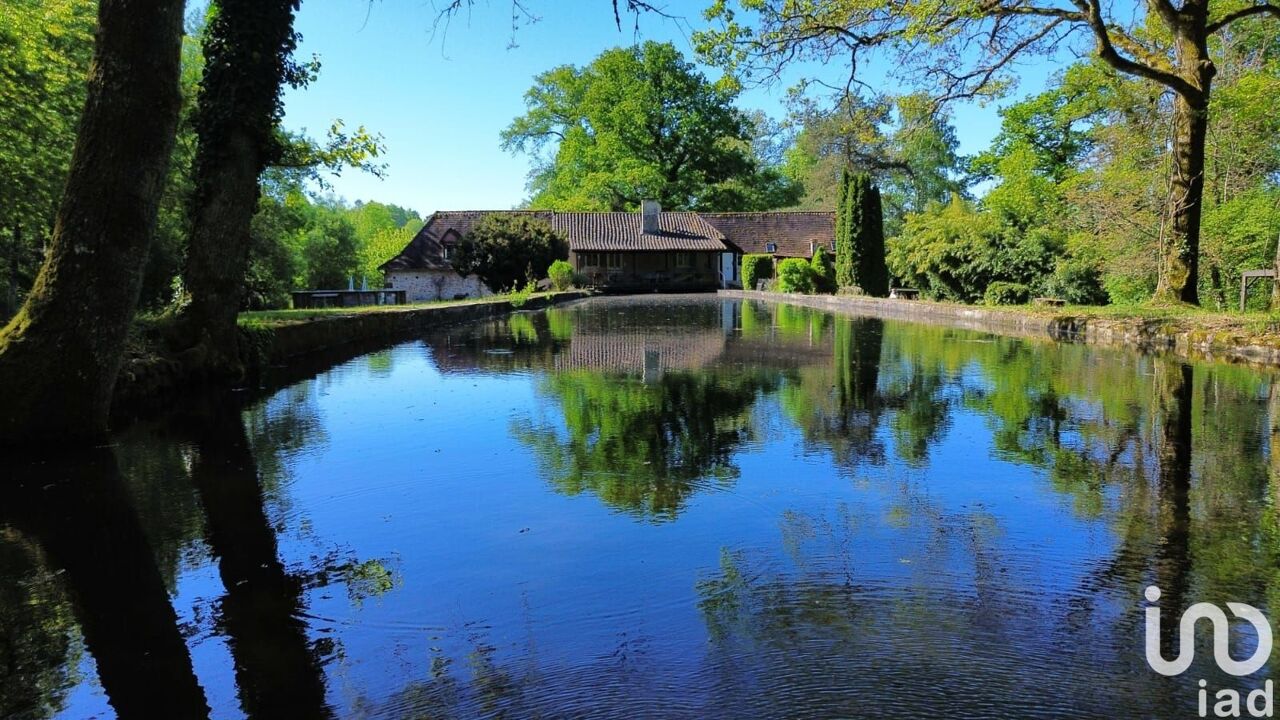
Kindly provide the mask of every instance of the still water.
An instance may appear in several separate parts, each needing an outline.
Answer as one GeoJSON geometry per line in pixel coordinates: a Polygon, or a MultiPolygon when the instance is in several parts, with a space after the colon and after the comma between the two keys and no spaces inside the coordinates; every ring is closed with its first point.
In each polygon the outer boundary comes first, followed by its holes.
{"type": "MultiPolygon", "coordinates": [[[[187,407],[164,421],[132,428],[93,453],[7,467],[0,508],[0,717],[543,717],[1196,718],[1200,678],[1214,691],[1263,687],[1272,667],[1238,679],[1216,668],[1205,622],[1191,669],[1176,678],[1158,675],[1144,661],[1144,590],[1162,588],[1165,658],[1177,656],[1176,619],[1194,601],[1280,608],[1280,539],[1276,515],[1280,390],[1264,372],[753,303],[689,297],[600,299],[458,326],[293,377],[240,403],[187,407]]],[[[1249,624],[1236,622],[1231,636],[1234,657],[1248,657],[1257,641],[1249,624]]]]}

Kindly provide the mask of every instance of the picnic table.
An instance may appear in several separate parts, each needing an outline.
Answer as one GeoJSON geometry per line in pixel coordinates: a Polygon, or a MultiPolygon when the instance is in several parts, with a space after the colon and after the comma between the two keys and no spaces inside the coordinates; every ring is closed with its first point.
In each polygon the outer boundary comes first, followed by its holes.
{"type": "Polygon", "coordinates": [[[1065,306],[1066,302],[1065,299],[1049,297],[1038,297],[1033,299],[1033,305],[1040,306],[1047,306],[1058,307],[1065,306]]]}
{"type": "Polygon", "coordinates": [[[906,288],[890,288],[889,299],[917,299],[919,294],[918,289],[906,288]]]}

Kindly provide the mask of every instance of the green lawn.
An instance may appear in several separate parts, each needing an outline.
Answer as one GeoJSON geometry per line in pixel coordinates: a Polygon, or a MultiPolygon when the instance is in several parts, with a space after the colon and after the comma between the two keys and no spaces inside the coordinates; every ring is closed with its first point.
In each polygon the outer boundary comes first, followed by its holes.
{"type": "MultiPolygon", "coordinates": [[[[512,300],[512,296],[504,294],[475,299],[431,301],[398,305],[366,306],[335,308],[270,310],[244,312],[239,315],[240,326],[252,328],[263,328],[290,324],[318,319],[374,313],[396,313],[431,308],[471,305],[512,300]]],[[[557,294],[553,292],[532,293],[529,298],[547,297],[557,294]]]]}

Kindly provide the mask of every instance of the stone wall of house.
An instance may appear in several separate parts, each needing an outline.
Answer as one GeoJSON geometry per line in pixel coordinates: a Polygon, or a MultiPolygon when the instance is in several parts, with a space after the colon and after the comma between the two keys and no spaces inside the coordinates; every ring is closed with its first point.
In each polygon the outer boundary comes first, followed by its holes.
{"type": "Polygon", "coordinates": [[[391,289],[405,290],[407,302],[416,302],[457,299],[461,297],[469,298],[484,297],[494,294],[475,274],[464,278],[449,270],[403,270],[387,272],[387,281],[391,289]]]}

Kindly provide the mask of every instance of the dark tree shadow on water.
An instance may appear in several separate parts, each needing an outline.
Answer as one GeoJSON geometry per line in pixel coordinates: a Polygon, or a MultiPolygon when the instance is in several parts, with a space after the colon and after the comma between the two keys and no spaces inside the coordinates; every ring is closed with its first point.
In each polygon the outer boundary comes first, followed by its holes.
{"type": "Polygon", "coordinates": [[[17,460],[11,464],[9,482],[0,485],[0,521],[30,540],[42,551],[50,570],[60,576],[108,701],[120,717],[204,718],[210,714],[205,695],[195,676],[192,663],[152,549],[140,525],[111,449],[97,450],[37,461],[17,460]]]}
{"type": "Polygon", "coordinates": [[[215,557],[226,592],[220,602],[220,628],[229,637],[242,709],[253,718],[328,718],[334,715],[325,702],[325,681],[319,653],[308,640],[303,612],[303,580],[289,573],[279,559],[276,531],[267,517],[259,474],[239,410],[231,406],[202,412],[195,433],[191,478],[205,512],[207,541],[215,557]]]}

